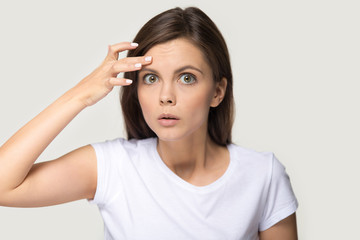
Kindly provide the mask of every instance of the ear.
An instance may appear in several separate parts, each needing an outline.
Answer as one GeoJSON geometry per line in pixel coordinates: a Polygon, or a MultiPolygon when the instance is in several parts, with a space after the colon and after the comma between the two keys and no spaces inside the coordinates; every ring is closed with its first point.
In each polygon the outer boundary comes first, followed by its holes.
{"type": "Polygon", "coordinates": [[[215,89],[215,93],[210,105],[212,107],[216,107],[221,103],[225,96],[227,85],[227,80],[224,76],[220,81],[216,83],[215,89]]]}

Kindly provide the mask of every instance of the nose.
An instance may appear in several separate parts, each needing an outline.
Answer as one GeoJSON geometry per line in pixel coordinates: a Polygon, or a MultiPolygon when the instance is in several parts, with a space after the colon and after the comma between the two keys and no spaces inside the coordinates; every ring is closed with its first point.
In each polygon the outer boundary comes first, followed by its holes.
{"type": "Polygon", "coordinates": [[[169,106],[177,104],[176,103],[176,99],[173,88],[171,83],[166,83],[162,85],[160,95],[160,105],[169,105],[169,106]]]}

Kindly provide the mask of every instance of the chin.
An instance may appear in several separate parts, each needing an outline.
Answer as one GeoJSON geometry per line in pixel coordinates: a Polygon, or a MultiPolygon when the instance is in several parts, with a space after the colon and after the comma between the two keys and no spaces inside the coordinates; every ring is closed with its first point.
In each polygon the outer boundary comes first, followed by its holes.
{"type": "Polygon", "coordinates": [[[184,140],[189,140],[192,138],[196,138],[200,136],[203,136],[203,132],[207,132],[207,126],[206,126],[199,124],[199,126],[197,125],[185,128],[180,127],[176,127],[164,128],[163,127],[159,128],[156,127],[152,128],[150,127],[157,136],[159,140],[167,142],[172,142],[184,140]]]}
{"type": "Polygon", "coordinates": [[[182,139],[182,137],[176,136],[165,136],[157,135],[158,139],[165,142],[174,142],[182,139]]]}
{"type": "Polygon", "coordinates": [[[164,130],[164,131],[157,133],[156,134],[159,140],[167,142],[173,142],[180,141],[186,139],[187,139],[195,132],[191,131],[193,132],[171,132],[171,130],[164,130]]]}

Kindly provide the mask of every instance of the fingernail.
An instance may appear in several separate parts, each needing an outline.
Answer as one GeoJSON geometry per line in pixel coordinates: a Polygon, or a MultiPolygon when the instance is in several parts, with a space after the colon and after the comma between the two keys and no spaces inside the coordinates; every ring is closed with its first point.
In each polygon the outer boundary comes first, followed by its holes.
{"type": "Polygon", "coordinates": [[[139,68],[143,65],[140,63],[136,63],[135,66],[137,68],[139,68]]]}
{"type": "Polygon", "coordinates": [[[132,43],[129,45],[136,47],[138,46],[138,43],[132,43]]]}
{"type": "Polygon", "coordinates": [[[153,59],[152,58],[151,56],[147,56],[146,58],[145,56],[145,61],[149,62],[153,59]]]}
{"type": "Polygon", "coordinates": [[[131,84],[133,81],[129,79],[126,79],[126,83],[129,84],[131,84]]]}

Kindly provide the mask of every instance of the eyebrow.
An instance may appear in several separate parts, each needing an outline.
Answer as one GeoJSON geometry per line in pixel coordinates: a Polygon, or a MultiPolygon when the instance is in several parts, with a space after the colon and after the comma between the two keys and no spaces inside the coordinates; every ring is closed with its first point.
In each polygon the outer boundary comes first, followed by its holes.
{"type": "MultiPolygon", "coordinates": [[[[198,68],[191,65],[187,65],[182,67],[181,67],[176,70],[175,69],[175,74],[177,74],[181,72],[182,72],[187,69],[191,69],[197,71],[203,75],[203,72],[198,68]]],[[[148,71],[154,73],[158,73],[157,71],[153,69],[148,67],[145,67],[141,69],[140,72],[144,71],[148,71]]]]}

